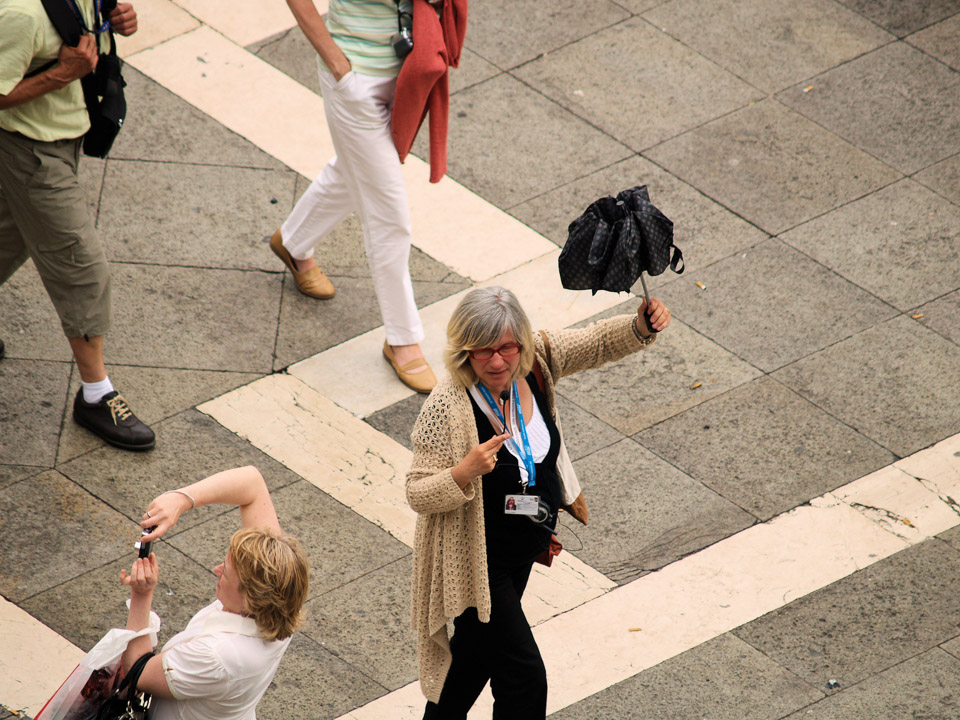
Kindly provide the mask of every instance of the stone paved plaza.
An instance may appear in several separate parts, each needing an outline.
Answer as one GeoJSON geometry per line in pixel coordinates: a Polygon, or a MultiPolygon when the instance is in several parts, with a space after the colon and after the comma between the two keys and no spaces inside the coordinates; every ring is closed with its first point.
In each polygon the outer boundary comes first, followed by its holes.
{"type": "MultiPolygon", "coordinates": [[[[516,291],[539,327],[564,327],[636,309],[637,296],[561,292],[555,262],[569,223],[594,199],[641,183],[674,224],[688,270],[652,278],[648,285],[673,311],[674,323],[650,351],[562,381],[558,387],[566,437],[591,510],[589,527],[561,519],[567,564],[542,574],[543,593],[531,613],[550,678],[552,719],[960,719],[960,286],[960,0],[473,0],[461,67],[451,74],[448,180],[428,187],[416,157],[408,161],[415,237],[410,270],[429,336],[424,346],[438,371],[446,319],[465,288],[501,283],[516,291]]],[[[335,299],[322,302],[300,295],[266,243],[330,154],[312,51],[281,0],[141,0],[141,32],[122,45],[130,116],[108,160],[82,159],[82,177],[114,277],[115,326],[105,345],[110,377],[158,436],[156,450],[136,455],[111,448],[74,424],[70,415],[79,380],[54,312],[30,262],[0,289],[0,555],[0,719],[36,712],[83,652],[126,617],[119,571],[131,563],[135,524],[152,496],[231,466],[254,463],[268,479],[282,524],[304,541],[312,563],[309,615],[258,710],[262,719],[419,718],[414,634],[409,626],[412,514],[401,501],[410,430],[423,400],[398,384],[379,355],[383,334],[357,221],[352,216],[319,245],[317,259],[338,289],[335,299]]],[[[158,548],[163,576],[155,605],[167,639],[213,596],[216,565],[237,522],[236,512],[214,507],[187,514],[158,548]]],[[[425,130],[413,151],[429,157],[425,130]]],[[[490,718],[488,700],[470,718],[490,718]]]]}

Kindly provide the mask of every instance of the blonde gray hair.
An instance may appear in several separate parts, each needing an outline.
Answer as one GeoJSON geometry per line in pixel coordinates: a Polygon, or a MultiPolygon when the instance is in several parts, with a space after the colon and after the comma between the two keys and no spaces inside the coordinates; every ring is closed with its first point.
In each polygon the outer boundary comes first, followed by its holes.
{"type": "Polygon", "coordinates": [[[534,359],[533,336],[529,320],[516,297],[510,290],[497,286],[472,289],[466,294],[454,311],[448,324],[445,364],[453,380],[466,388],[477,382],[477,377],[470,363],[470,351],[499,345],[501,337],[508,329],[521,346],[520,360],[514,378],[526,376],[532,370],[534,359]]]}

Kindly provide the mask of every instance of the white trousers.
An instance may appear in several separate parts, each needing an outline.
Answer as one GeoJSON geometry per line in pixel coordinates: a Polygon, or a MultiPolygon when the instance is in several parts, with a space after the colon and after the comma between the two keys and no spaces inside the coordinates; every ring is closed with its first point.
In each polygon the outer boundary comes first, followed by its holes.
{"type": "Polygon", "coordinates": [[[349,72],[337,82],[325,68],[320,68],[319,75],[328,127],[337,153],[304,193],[281,229],[283,244],[294,258],[305,259],[311,257],[318,242],[353,211],[358,215],[362,227],[365,250],[388,341],[391,345],[418,344],[425,334],[415,302],[409,268],[409,258],[412,234],[408,200],[397,151],[392,138],[391,115],[397,78],[382,78],[349,72]]]}

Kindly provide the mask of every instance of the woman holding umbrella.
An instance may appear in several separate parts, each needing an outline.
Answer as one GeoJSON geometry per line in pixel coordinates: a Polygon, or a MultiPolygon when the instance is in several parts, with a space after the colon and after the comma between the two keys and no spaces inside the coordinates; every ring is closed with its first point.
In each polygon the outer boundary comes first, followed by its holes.
{"type": "Polygon", "coordinates": [[[671,312],[655,298],[641,303],[637,314],[609,318],[584,329],[532,333],[529,321],[513,293],[501,287],[472,289],[458,305],[448,325],[445,361],[451,377],[439,382],[423,406],[412,434],[414,457],[407,479],[407,499],[418,515],[414,547],[413,622],[417,635],[421,687],[428,700],[424,719],[464,718],[489,679],[495,701],[493,718],[533,720],[546,717],[546,671],[520,603],[534,560],[548,548],[561,505],[586,522],[585,506],[563,444],[556,404],[555,382],[562,377],[612,361],[649,346],[657,339],[641,318],[646,314],[654,331],[666,329],[671,312]],[[447,622],[453,618],[455,630],[452,640],[447,638],[447,622]]]}
{"type": "MultiPolygon", "coordinates": [[[[151,531],[142,541],[152,541],[168,531],[183,512],[205,504],[239,505],[242,527],[232,537],[223,562],[213,569],[217,577],[216,600],[196,614],[184,630],[171,638],[159,654],[148,660],[138,681],[138,689],[152,694],[151,720],[255,720],[255,709],[273,677],[301,619],[302,608],[308,594],[308,560],[297,539],[283,534],[264,479],[254,466],[224,471],[188,486],[162,494],[150,502],[140,526],[151,531]]],[[[120,580],[131,589],[127,629],[138,630],[148,626],[153,593],[159,578],[157,558],[152,552],[149,557],[136,560],[129,575],[122,571],[120,580]]],[[[132,640],[122,658],[124,673],[151,648],[149,636],[132,640]]]]}

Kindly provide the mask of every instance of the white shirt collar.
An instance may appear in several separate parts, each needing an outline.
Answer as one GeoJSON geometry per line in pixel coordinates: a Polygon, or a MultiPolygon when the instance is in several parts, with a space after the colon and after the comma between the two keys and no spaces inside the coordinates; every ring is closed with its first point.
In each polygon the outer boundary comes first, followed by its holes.
{"type": "Polygon", "coordinates": [[[260,635],[255,621],[251,618],[242,616],[236,613],[215,609],[205,618],[203,628],[204,633],[225,632],[255,637],[260,635]]]}

